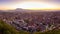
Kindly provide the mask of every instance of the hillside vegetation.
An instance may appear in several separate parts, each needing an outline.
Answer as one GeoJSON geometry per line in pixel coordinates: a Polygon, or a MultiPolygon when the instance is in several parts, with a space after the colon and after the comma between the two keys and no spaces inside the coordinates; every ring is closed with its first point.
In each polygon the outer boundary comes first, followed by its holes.
{"type": "MultiPolygon", "coordinates": [[[[18,31],[13,27],[7,24],[1,20],[0,21],[0,34],[32,34],[28,32],[22,30],[18,31]]],[[[43,32],[45,33],[37,32],[33,32],[33,34],[60,34],[60,30],[51,30],[53,31],[43,32]]]]}

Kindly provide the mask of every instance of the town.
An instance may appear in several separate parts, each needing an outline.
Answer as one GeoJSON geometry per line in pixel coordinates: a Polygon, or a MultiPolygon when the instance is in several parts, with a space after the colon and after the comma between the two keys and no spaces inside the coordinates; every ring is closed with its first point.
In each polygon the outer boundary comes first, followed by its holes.
{"type": "Polygon", "coordinates": [[[38,31],[43,32],[55,29],[60,29],[60,12],[58,11],[56,12],[0,12],[0,19],[1,19],[8,24],[14,27],[18,30],[22,30],[31,32],[35,32],[38,31]]]}

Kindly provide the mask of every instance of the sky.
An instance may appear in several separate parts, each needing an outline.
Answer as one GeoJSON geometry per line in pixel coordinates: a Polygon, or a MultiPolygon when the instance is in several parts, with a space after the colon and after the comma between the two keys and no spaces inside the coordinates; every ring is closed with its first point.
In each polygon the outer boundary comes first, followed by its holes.
{"type": "Polygon", "coordinates": [[[47,9],[56,10],[60,10],[60,0],[0,0],[0,10],[7,10],[19,8],[26,9],[30,9],[37,10],[35,9],[39,10],[37,9],[42,10],[47,9]]]}

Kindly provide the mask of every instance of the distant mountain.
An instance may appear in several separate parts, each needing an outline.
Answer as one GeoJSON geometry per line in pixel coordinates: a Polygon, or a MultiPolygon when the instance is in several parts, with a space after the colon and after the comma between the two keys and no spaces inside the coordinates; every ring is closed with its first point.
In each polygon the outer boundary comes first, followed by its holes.
{"type": "Polygon", "coordinates": [[[12,12],[54,12],[58,11],[59,13],[60,10],[30,10],[18,8],[14,10],[9,10],[12,12]]]}
{"type": "Polygon", "coordinates": [[[1,11],[4,12],[54,12],[58,11],[59,13],[60,10],[30,10],[18,8],[14,10],[0,10],[1,13],[1,11]]]}

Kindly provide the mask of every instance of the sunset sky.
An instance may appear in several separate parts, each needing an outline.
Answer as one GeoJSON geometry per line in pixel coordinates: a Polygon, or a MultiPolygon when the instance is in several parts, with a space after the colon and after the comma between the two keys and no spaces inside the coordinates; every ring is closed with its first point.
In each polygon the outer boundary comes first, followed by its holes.
{"type": "Polygon", "coordinates": [[[45,9],[49,10],[47,9],[54,10],[60,10],[60,0],[0,0],[0,10],[12,10],[18,8],[26,9],[35,10],[47,10],[45,9]]]}

